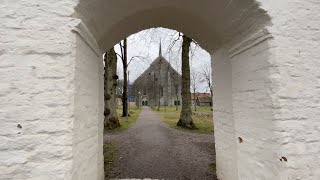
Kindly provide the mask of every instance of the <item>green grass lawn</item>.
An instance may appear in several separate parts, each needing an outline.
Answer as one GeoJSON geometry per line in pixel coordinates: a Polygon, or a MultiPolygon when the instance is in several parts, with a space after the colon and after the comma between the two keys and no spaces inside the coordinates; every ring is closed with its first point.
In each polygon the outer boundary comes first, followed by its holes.
{"type": "Polygon", "coordinates": [[[216,172],[216,162],[212,162],[209,166],[209,170],[213,173],[215,177],[214,176],[214,180],[218,180],[216,172]]]}
{"type": "Polygon", "coordinates": [[[109,179],[109,175],[110,175],[113,169],[114,165],[114,163],[117,159],[119,155],[119,150],[118,143],[113,141],[111,142],[105,143],[103,147],[104,160],[104,164],[105,178],[108,179],[109,179]]]}
{"type": "Polygon", "coordinates": [[[212,113],[211,108],[212,107],[198,107],[197,105],[196,110],[197,110],[196,112],[194,107],[191,107],[192,112],[208,113],[212,113]]]}
{"type": "Polygon", "coordinates": [[[117,111],[119,121],[121,126],[113,130],[107,130],[107,132],[113,132],[118,133],[116,132],[121,132],[128,129],[129,128],[136,122],[139,116],[142,109],[143,108],[139,108],[136,106],[130,106],[129,108],[129,112],[130,116],[128,118],[128,122],[126,118],[127,117],[122,117],[122,108],[118,108],[117,111]]]}
{"type": "MultiPolygon", "coordinates": [[[[194,130],[190,130],[179,127],[176,125],[178,121],[179,120],[181,107],[178,107],[178,111],[177,111],[175,106],[162,106],[158,112],[156,107],[151,108],[160,115],[161,119],[171,127],[176,129],[185,131],[190,132],[205,134],[209,134],[213,133],[213,120],[212,116],[206,117],[208,116],[198,116],[192,115],[192,118],[194,123],[198,129],[194,130]]],[[[197,107],[197,111],[196,112],[206,113],[211,114],[212,112],[210,107],[197,107]]],[[[192,107],[192,112],[194,112],[194,107],[192,107]]]]}

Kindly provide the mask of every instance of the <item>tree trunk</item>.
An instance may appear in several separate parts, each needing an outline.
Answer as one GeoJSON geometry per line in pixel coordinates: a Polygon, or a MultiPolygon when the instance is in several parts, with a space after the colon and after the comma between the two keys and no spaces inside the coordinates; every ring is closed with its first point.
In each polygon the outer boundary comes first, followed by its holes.
{"type": "Polygon", "coordinates": [[[197,111],[197,100],[196,91],[194,91],[194,98],[195,100],[194,101],[195,111],[197,111]]]}
{"type": "Polygon", "coordinates": [[[158,88],[157,88],[159,92],[158,93],[158,97],[159,95],[158,100],[158,106],[157,111],[160,111],[161,99],[161,91],[162,91],[159,87],[158,85],[158,88]]]}
{"type": "Polygon", "coordinates": [[[127,58],[127,40],[126,38],[124,39],[123,52],[124,50],[123,55],[123,75],[124,79],[123,86],[123,93],[122,97],[123,107],[122,117],[126,117],[128,113],[128,80],[127,69],[128,65],[127,58]]]}
{"type": "Polygon", "coordinates": [[[161,103],[160,104],[161,99],[160,101],[161,96],[160,98],[160,94],[159,92],[158,104],[157,111],[160,111],[160,107],[161,103]]]}
{"type": "Polygon", "coordinates": [[[178,111],[178,92],[179,92],[177,87],[179,86],[175,85],[176,99],[176,111],[178,111]]]}
{"type": "Polygon", "coordinates": [[[193,40],[185,35],[183,35],[182,54],[182,93],[182,110],[181,108],[180,118],[177,124],[178,126],[191,129],[195,129],[196,128],[193,122],[191,115],[191,101],[190,82],[190,74],[189,55],[190,45],[192,41],[193,40]]]}
{"type": "Polygon", "coordinates": [[[113,47],[106,54],[104,59],[105,63],[104,86],[105,109],[104,112],[105,117],[104,122],[105,129],[114,129],[120,126],[120,124],[117,115],[116,108],[117,110],[116,93],[117,81],[118,77],[116,73],[117,69],[117,57],[113,47]]]}
{"type": "MultiPolygon", "coordinates": [[[[209,80],[209,85],[208,83],[210,90],[210,94],[212,98],[213,95],[212,86],[210,81],[209,80]]],[[[211,74],[210,75],[211,77],[211,74]]]]}
{"type": "Polygon", "coordinates": [[[178,111],[178,96],[177,94],[176,101],[176,111],[178,111]]]}

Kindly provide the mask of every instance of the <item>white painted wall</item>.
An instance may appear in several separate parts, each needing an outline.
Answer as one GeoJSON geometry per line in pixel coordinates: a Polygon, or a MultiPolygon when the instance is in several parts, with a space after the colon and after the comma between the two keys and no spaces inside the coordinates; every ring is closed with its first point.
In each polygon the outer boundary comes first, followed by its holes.
{"type": "Polygon", "coordinates": [[[74,11],[66,7],[70,3],[51,1],[14,1],[0,0],[0,7],[0,130],[0,180],[10,179],[19,180],[30,179],[34,180],[53,179],[70,179],[72,163],[72,146],[74,111],[74,99],[75,39],[71,30],[76,23],[67,17],[74,11]],[[18,123],[23,128],[18,128],[18,123]]]}
{"type": "Polygon", "coordinates": [[[195,39],[210,52],[214,52],[215,110],[215,124],[218,174],[221,180],[248,179],[292,179],[315,180],[320,179],[320,131],[319,110],[320,94],[319,79],[320,25],[319,18],[320,4],[315,1],[283,0],[276,1],[262,0],[225,1],[221,0],[206,0],[202,2],[173,0],[169,1],[130,0],[122,1],[95,0],[41,1],[15,1],[3,0],[0,4],[0,151],[0,179],[89,179],[102,179],[103,174],[102,154],[103,102],[98,100],[103,98],[102,63],[98,55],[128,35],[147,28],[159,26],[176,29],[186,33],[195,39]],[[282,156],[287,158],[287,162],[279,160],[282,156]],[[238,137],[243,138],[243,143],[238,143],[238,137]],[[120,7],[127,11],[119,11],[120,7]]]}
{"type": "Polygon", "coordinates": [[[75,90],[74,109],[73,136],[73,156],[72,179],[76,180],[99,179],[104,179],[103,160],[103,156],[102,152],[103,146],[103,109],[104,105],[103,84],[103,61],[102,54],[93,46],[94,40],[90,41],[87,37],[90,36],[86,30],[78,28],[80,29],[76,35],[77,39],[76,45],[75,74],[75,90]]]}
{"type": "MultiPolygon", "coordinates": [[[[269,76],[270,74],[269,51],[266,50],[270,47],[268,40],[263,40],[263,41],[256,44],[251,43],[252,47],[231,57],[232,75],[232,93],[233,115],[235,126],[235,138],[237,138],[237,153],[238,179],[278,179],[278,157],[274,147],[276,143],[274,140],[274,128],[272,102],[270,96],[270,83],[269,76]],[[241,144],[239,141],[239,136],[243,141],[241,144]]],[[[263,34],[263,36],[268,36],[268,34],[263,34]]]]}
{"type": "Polygon", "coordinates": [[[273,34],[274,38],[270,43],[270,56],[269,60],[272,67],[270,70],[270,93],[272,100],[272,107],[274,115],[273,121],[275,125],[273,129],[275,136],[274,140],[277,145],[277,149],[276,153],[279,158],[283,156],[287,158],[287,162],[281,161],[277,162],[280,179],[300,179],[315,180],[320,178],[320,123],[319,119],[320,111],[320,92],[319,84],[320,50],[320,36],[319,32],[320,26],[320,22],[317,17],[320,11],[320,4],[316,1],[303,1],[293,0],[291,1],[282,1],[273,3],[267,2],[262,2],[271,15],[275,17],[273,21],[274,26],[268,27],[269,31],[273,34]]]}
{"type": "Polygon", "coordinates": [[[217,175],[219,179],[237,179],[238,174],[237,159],[237,155],[236,153],[237,147],[235,135],[235,123],[233,118],[232,93],[232,71],[230,59],[228,56],[228,52],[223,47],[217,51],[211,57],[212,61],[213,87],[214,128],[215,139],[216,157],[216,161],[217,175]]]}

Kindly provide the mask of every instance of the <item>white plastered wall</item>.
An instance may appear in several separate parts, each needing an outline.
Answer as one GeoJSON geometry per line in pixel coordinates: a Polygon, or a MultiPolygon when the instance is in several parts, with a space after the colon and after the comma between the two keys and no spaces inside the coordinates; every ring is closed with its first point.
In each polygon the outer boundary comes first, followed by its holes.
{"type": "Polygon", "coordinates": [[[71,4],[52,1],[11,1],[1,0],[0,5],[0,180],[18,180],[70,179],[72,172],[73,143],[74,98],[75,56],[76,50],[75,46],[76,38],[71,31],[78,22],[68,16],[74,11],[67,7],[71,4]]]}
{"type": "Polygon", "coordinates": [[[1,1],[0,6],[0,122],[0,180],[12,179],[16,180],[79,179],[104,179],[102,150],[103,138],[103,75],[102,56],[95,40],[80,20],[72,17],[76,1],[41,1],[31,0],[29,1],[1,1]]]}
{"type": "Polygon", "coordinates": [[[104,51],[126,36],[146,28],[161,26],[181,30],[196,39],[204,48],[213,53],[215,90],[215,124],[218,174],[221,180],[250,179],[296,179],[318,180],[320,176],[320,143],[319,104],[320,100],[319,75],[319,36],[320,23],[318,17],[320,6],[316,1],[282,0],[277,1],[259,0],[259,5],[252,0],[245,0],[228,2],[223,0],[208,0],[201,3],[194,1],[158,1],[140,0],[134,1],[80,0],[81,6],[76,7],[81,13],[74,13],[74,9],[79,2],[74,0],[66,1],[13,1],[5,0],[0,3],[0,85],[0,179],[84,179],[88,177],[95,179],[103,179],[102,144],[102,103],[97,99],[102,99],[102,68],[98,49],[104,51]],[[264,29],[265,25],[267,38],[256,43],[255,34],[264,29]],[[287,161],[280,161],[281,156],[286,157],[287,161]],[[232,41],[222,46],[230,37],[232,41]],[[242,138],[243,142],[239,144],[238,137],[242,138]],[[119,8],[128,10],[120,13],[119,8]],[[268,12],[260,10],[260,6],[268,12]]]}
{"type": "Polygon", "coordinates": [[[215,51],[214,55],[211,55],[212,62],[213,88],[213,97],[214,119],[215,146],[216,152],[216,161],[217,175],[219,179],[237,179],[237,171],[238,173],[236,150],[237,147],[235,137],[235,130],[233,117],[232,100],[232,81],[231,70],[232,72],[230,61],[227,50],[223,48],[219,49],[221,50],[215,51]],[[230,171],[226,171],[227,168],[230,171]]]}
{"type": "Polygon", "coordinates": [[[273,114],[271,100],[269,92],[270,83],[269,78],[270,65],[269,60],[268,42],[273,37],[265,30],[240,39],[227,47],[221,48],[212,55],[213,63],[212,62],[214,89],[214,112],[215,138],[217,158],[217,171],[219,179],[277,179],[278,172],[277,157],[275,150],[274,134],[273,131],[274,125],[272,122],[273,114]]]}
{"type": "Polygon", "coordinates": [[[257,33],[252,34],[236,45],[229,49],[228,57],[229,57],[232,70],[232,94],[233,116],[235,130],[236,150],[237,156],[238,178],[251,180],[256,179],[278,179],[278,159],[275,146],[274,135],[273,111],[270,90],[270,81],[269,79],[271,66],[269,62],[270,54],[268,50],[270,47],[269,41],[272,41],[272,37],[267,30],[263,30],[257,33]]]}
{"type": "Polygon", "coordinates": [[[320,80],[319,76],[320,58],[319,54],[320,50],[319,41],[320,43],[320,23],[318,14],[320,13],[320,4],[315,1],[284,0],[272,3],[268,1],[263,1],[262,4],[273,18],[273,26],[267,28],[274,38],[269,43],[269,62],[271,65],[269,78],[270,84],[270,94],[272,102],[272,108],[274,116],[272,120],[274,124],[273,130],[274,134],[274,141],[276,145],[274,151],[279,161],[274,163],[276,165],[279,179],[299,179],[316,180],[320,178],[320,123],[319,119],[320,115],[320,100],[320,89],[318,85],[320,80]],[[285,157],[287,161],[280,161],[281,157],[285,157]]]}
{"type": "Polygon", "coordinates": [[[76,39],[75,79],[75,97],[74,101],[75,107],[74,111],[73,142],[73,156],[72,179],[78,180],[97,179],[103,179],[104,175],[103,164],[103,125],[104,127],[103,118],[104,96],[103,92],[104,88],[103,78],[104,68],[102,55],[94,39],[83,23],[80,23],[73,32],[75,33],[76,39]]]}

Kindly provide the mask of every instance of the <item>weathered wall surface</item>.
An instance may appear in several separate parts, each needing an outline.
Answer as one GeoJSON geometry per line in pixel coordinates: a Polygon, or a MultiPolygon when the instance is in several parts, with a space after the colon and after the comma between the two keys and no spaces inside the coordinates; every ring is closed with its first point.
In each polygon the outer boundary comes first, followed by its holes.
{"type": "Polygon", "coordinates": [[[214,119],[214,127],[215,139],[216,155],[217,172],[218,178],[222,180],[226,179],[230,180],[237,179],[237,173],[238,169],[237,164],[236,147],[235,129],[234,125],[232,103],[232,71],[230,59],[228,56],[227,50],[222,48],[214,53],[211,58],[212,58],[212,72],[214,85],[213,88],[213,97],[214,119]]]}
{"type": "MultiPolygon", "coordinates": [[[[262,5],[270,14],[272,21],[272,25],[266,27],[267,29],[261,32],[241,36],[236,38],[228,48],[228,55],[231,59],[232,79],[232,111],[235,135],[237,142],[236,155],[229,159],[237,160],[238,179],[303,179],[314,180],[320,178],[320,159],[319,152],[320,148],[319,113],[319,70],[320,65],[319,58],[320,47],[316,45],[320,40],[319,28],[320,24],[315,17],[319,12],[319,4],[314,2],[286,1],[275,2],[261,1],[262,5]],[[241,136],[242,143],[238,142],[241,136]]],[[[218,175],[223,179],[233,179],[226,175],[228,165],[220,160],[224,155],[228,158],[231,153],[227,148],[222,149],[222,147],[232,147],[232,141],[223,141],[220,137],[223,131],[226,140],[233,132],[224,133],[229,129],[227,116],[220,116],[222,110],[226,111],[229,107],[221,106],[215,112],[215,121],[218,175]]],[[[216,99],[224,98],[226,92],[219,90],[222,80],[218,76],[216,86],[216,99]]],[[[215,69],[220,68],[219,62],[221,58],[218,50],[218,57],[215,51],[213,58],[218,62],[214,62],[215,69]]],[[[224,105],[219,102],[215,106],[224,105]]],[[[228,57],[224,60],[229,62],[228,57]]]]}
{"type": "Polygon", "coordinates": [[[277,171],[279,159],[275,150],[274,132],[273,113],[272,102],[270,96],[271,81],[269,79],[270,74],[269,51],[270,46],[268,42],[271,37],[267,32],[260,32],[251,36],[236,47],[243,47],[243,44],[248,44],[249,49],[238,49],[229,51],[229,56],[231,56],[232,76],[232,94],[233,116],[235,127],[235,138],[237,141],[237,156],[238,178],[241,179],[278,179],[277,175],[279,172],[277,171]]]}
{"type": "Polygon", "coordinates": [[[1,0],[0,5],[0,126],[0,180],[13,179],[17,180],[24,179],[67,179],[71,178],[73,125],[74,113],[74,97],[75,37],[71,31],[76,22],[67,17],[74,11],[69,8],[67,3],[59,1],[13,1],[1,0]]]}
{"type": "Polygon", "coordinates": [[[278,160],[278,171],[281,179],[292,179],[315,180],[320,178],[320,123],[319,119],[320,115],[320,89],[319,84],[320,80],[319,76],[320,72],[320,48],[319,44],[320,40],[320,20],[319,22],[320,4],[316,1],[302,1],[294,0],[290,1],[283,1],[272,3],[266,1],[262,3],[273,17],[273,26],[267,29],[273,34],[274,38],[270,43],[270,53],[271,51],[270,62],[272,65],[270,76],[271,84],[270,94],[272,98],[272,106],[274,115],[273,122],[275,125],[273,129],[275,136],[275,141],[279,147],[277,152],[278,160]],[[280,161],[281,156],[286,157],[287,161],[280,161]]]}
{"type": "Polygon", "coordinates": [[[104,179],[103,160],[103,156],[102,152],[103,146],[103,109],[104,105],[103,84],[103,64],[102,53],[97,51],[97,46],[94,46],[94,39],[90,39],[90,34],[81,23],[77,29],[77,46],[75,64],[75,87],[74,112],[73,135],[73,158],[72,179],[76,180],[99,179],[104,179]]]}
{"type": "Polygon", "coordinates": [[[50,1],[41,2],[37,1],[1,1],[0,20],[0,100],[0,179],[92,179],[103,179],[103,159],[102,155],[103,129],[102,111],[103,105],[102,63],[102,59],[98,54],[96,45],[83,26],[79,26],[80,21],[71,17],[75,5],[66,1],[62,2],[50,1]]]}
{"type": "Polygon", "coordinates": [[[168,27],[183,31],[197,40],[210,52],[214,52],[213,58],[218,60],[214,62],[215,98],[215,122],[218,176],[223,180],[246,179],[290,179],[317,180],[320,176],[320,123],[319,118],[320,84],[320,55],[319,18],[320,5],[317,1],[281,0],[277,1],[261,0],[245,0],[241,1],[207,0],[200,4],[195,1],[159,1],[155,2],[147,0],[131,1],[81,0],[59,1],[49,0],[40,2],[36,0],[22,1],[1,0],[0,8],[0,179],[87,179],[102,179],[103,175],[102,151],[103,103],[96,99],[103,99],[102,68],[97,49],[106,49],[124,37],[139,30],[156,26],[168,27]],[[264,28],[268,31],[262,31],[263,36],[251,36],[264,28]],[[256,37],[269,37],[255,44],[256,37]],[[74,8],[79,1],[78,11],[74,15],[74,8]],[[75,17],[83,19],[84,26],[75,17]],[[227,46],[220,47],[230,40],[227,46]],[[259,9],[260,4],[266,11],[259,9]],[[120,7],[128,11],[119,11],[120,7]],[[238,138],[243,139],[241,144],[238,138]]]}

